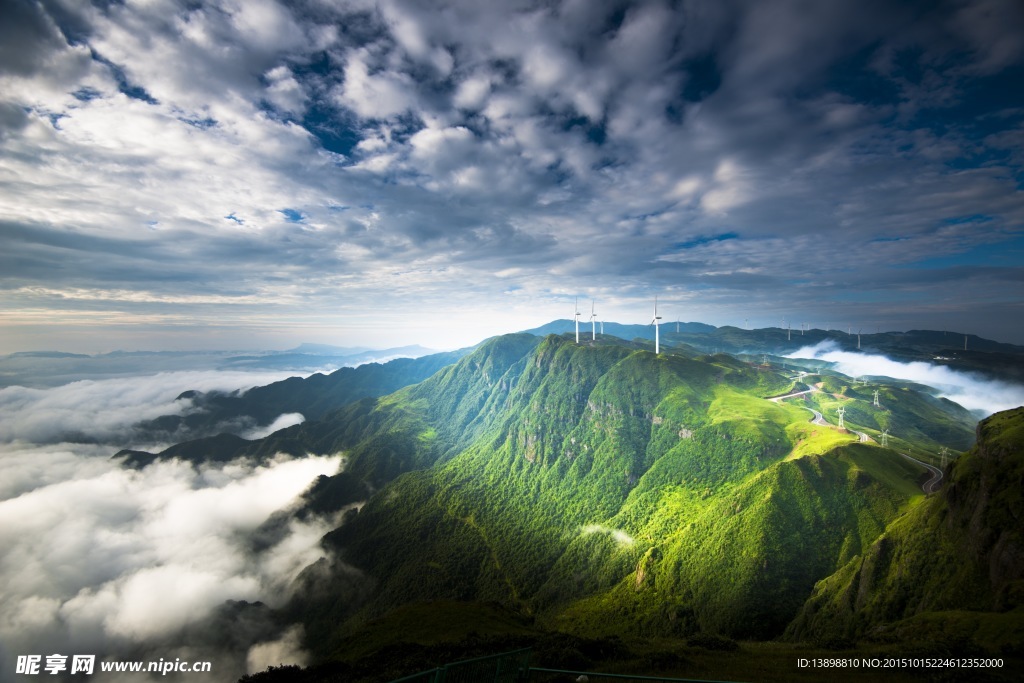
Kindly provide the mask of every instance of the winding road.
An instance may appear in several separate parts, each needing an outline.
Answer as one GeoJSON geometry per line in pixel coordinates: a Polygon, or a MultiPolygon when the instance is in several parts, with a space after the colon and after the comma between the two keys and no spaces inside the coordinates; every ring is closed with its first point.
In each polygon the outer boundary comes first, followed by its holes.
{"type": "Polygon", "coordinates": [[[939,468],[902,453],[900,453],[901,456],[913,462],[926,468],[933,476],[922,485],[922,490],[927,494],[936,492],[940,487],[943,476],[943,472],[939,468]]]}
{"type": "MultiPolygon", "coordinates": [[[[937,467],[921,461],[901,452],[901,456],[927,469],[933,475],[922,486],[923,492],[927,494],[934,493],[940,488],[943,476],[943,472],[937,467]]],[[[821,426],[833,426],[825,420],[821,412],[807,406],[800,406],[813,413],[812,423],[821,426]]],[[[807,390],[771,398],[769,400],[776,403],[788,398],[821,391],[815,387],[807,390]]],[[[876,443],[867,433],[850,429],[850,431],[858,436],[860,443],[876,443]]]]}

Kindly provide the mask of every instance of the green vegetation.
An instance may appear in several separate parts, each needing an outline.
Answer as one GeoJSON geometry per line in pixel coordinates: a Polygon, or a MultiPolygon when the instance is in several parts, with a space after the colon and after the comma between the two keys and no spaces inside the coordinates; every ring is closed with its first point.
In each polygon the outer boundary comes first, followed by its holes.
{"type": "Polygon", "coordinates": [[[826,642],[869,638],[886,642],[912,634],[920,639],[949,647],[962,647],[964,643],[985,652],[1021,652],[1024,611],[1024,567],[1019,559],[1024,551],[1024,535],[1020,522],[1024,507],[1024,495],[1019,484],[1024,474],[1024,407],[993,416],[979,426],[980,443],[953,464],[945,488],[893,522],[877,540],[832,575],[821,581],[788,632],[789,637],[826,642]]]}
{"type": "MultiPolygon", "coordinates": [[[[656,356],[640,341],[623,345],[610,340],[576,345],[570,337],[517,335],[496,338],[421,382],[380,397],[358,400],[257,442],[231,438],[184,443],[156,457],[270,458],[276,453],[344,453],[345,471],[319,479],[296,514],[328,513],[366,501],[324,539],[332,557],[305,570],[281,619],[304,623],[308,646],[319,659],[358,662],[404,647],[439,648],[452,654],[466,643],[548,642],[555,631],[565,652],[608,639],[667,638],[682,646],[673,670],[694,672],[690,662],[708,656],[747,672],[758,641],[783,637],[830,647],[872,638],[879,649],[920,629],[930,647],[960,638],[982,649],[1017,648],[1024,579],[1016,559],[1024,554],[1019,522],[1024,515],[1021,488],[997,483],[1024,481],[1022,416],[996,415],[979,428],[983,443],[952,463],[943,492],[926,497],[921,490],[922,469],[896,452],[937,462],[939,448],[969,449],[975,424],[966,410],[911,387],[861,382],[829,371],[795,381],[792,373],[723,355],[703,356],[683,347],[656,356]],[[886,428],[894,435],[889,450],[812,421],[811,407],[833,421],[841,405],[850,428],[875,437],[886,428]],[[767,400],[820,383],[821,390],[783,401],[767,400]],[[875,387],[881,392],[881,408],[871,405],[875,387]]],[[[664,670],[672,656],[650,652],[649,670],[664,670]]]]}
{"type": "MultiPolygon", "coordinates": [[[[427,380],[380,399],[353,404],[320,423],[304,424],[270,441],[280,445],[287,435],[312,452],[344,450],[349,460],[345,472],[331,479],[357,483],[326,504],[314,491],[309,504],[328,510],[362,492],[369,502],[328,537],[329,547],[371,587],[356,601],[346,594],[324,599],[304,619],[311,644],[321,657],[333,656],[352,633],[408,604],[434,600],[492,602],[534,621],[539,628],[572,632],[586,638],[712,634],[759,639],[781,636],[819,582],[842,572],[897,522],[921,507],[921,468],[873,444],[857,444],[855,436],[810,423],[811,413],[795,402],[765,401],[798,387],[788,376],[723,355],[695,357],[688,353],[655,355],[634,345],[580,344],[565,337],[513,335],[496,339],[427,380]]],[[[971,437],[962,415],[912,391],[888,413],[912,425],[920,414],[944,424],[916,426],[912,444],[922,453],[939,443],[927,435],[945,430],[964,443],[971,437]]],[[[865,388],[842,376],[828,375],[829,388],[847,395],[811,394],[810,405],[864,402],[865,388]]]]}

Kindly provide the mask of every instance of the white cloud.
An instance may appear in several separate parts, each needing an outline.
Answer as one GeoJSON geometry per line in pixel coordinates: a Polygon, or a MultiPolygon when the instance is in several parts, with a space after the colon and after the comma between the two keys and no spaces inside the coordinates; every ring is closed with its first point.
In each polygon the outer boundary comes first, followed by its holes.
{"type": "Polygon", "coordinates": [[[294,626],[285,632],[280,639],[256,644],[250,650],[247,656],[247,667],[249,675],[264,671],[269,667],[273,667],[290,664],[295,664],[301,666],[307,665],[310,655],[301,648],[302,630],[300,626],[294,626]]]}
{"type": "MultiPolygon", "coordinates": [[[[168,330],[227,321],[235,338],[368,317],[403,287],[412,317],[427,326],[433,303],[447,312],[468,278],[496,297],[508,289],[488,274],[516,270],[519,287],[537,292],[537,303],[554,306],[567,278],[620,290],[683,287],[703,291],[709,323],[742,319],[741,307],[768,305],[803,237],[815,236],[818,258],[799,263],[805,280],[828,280],[822,266],[853,253],[884,263],[911,262],[1015,239],[1012,229],[1024,216],[1012,179],[1021,161],[1005,154],[960,171],[961,160],[979,155],[970,124],[941,131],[895,119],[897,107],[953,106],[964,93],[955,81],[971,73],[998,75],[1020,59],[1019,12],[999,0],[942,8],[918,20],[898,8],[841,1],[806,12],[794,5],[695,3],[671,11],[661,2],[639,3],[618,14],[612,4],[447,3],[369,2],[295,4],[212,0],[201,3],[156,2],[66,6],[83,41],[69,46],[41,4],[20,11],[36,14],[31,49],[6,51],[8,67],[0,79],[0,174],[0,213],[15,223],[5,267],[16,293],[2,295],[3,318],[25,328],[76,324],[106,331],[162,314],[168,330]],[[692,267],[672,253],[674,243],[732,232],[758,264],[732,267],[729,250],[707,250],[704,267],[692,267]],[[831,78],[833,66],[904,92],[886,104],[860,100],[831,78]],[[56,291],[107,292],[105,306],[38,304],[30,288],[44,285],[56,291]],[[418,132],[472,130],[474,144],[425,150],[418,132]],[[972,215],[991,217],[984,228],[946,236],[942,225],[972,215]],[[922,80],[909,79],[894,54],[912,54],[922,46],[922,80]],[[891,234],[910,241],[914,249],[896,249],[873,241],[891,234]],[[780,240],[784,249],[757,255],[763,237],[780,240]],[[817,237],[841,228],[847,244],[817,237]],[[764,280],[724,276],[757,270],[764,280]],[[305,218],[290,224],[286,208],[305,218]],[[895,37],[892,26],[916,29],[895,37]]],[[[1011,290],[1012,272],[979,265],[991,279],[956,297],[960,317],[978,316],[974,299],[1011,290]]],[[[850,274],[850,288],[891,274],[874,265],[850,274]]],[[[934,291],[934,279],[922,269],[903,292],[934,291]]],[[[995,112],[985,125],[1012,130],[1013,114],[995,112]]]]}
{"type": "Polygon", "coordinates": [[[302,87],[294,77],[288,67],[281,65],[267,72],[266,77],[270,84],[267,89],[268,99],[281,111],[291,115],[301,116],[305,111],[308,98],[302,87]]]}
{"type": "Polygon", "coordinates": [[[415,94],[415,84],[407,74],[395,71],[383,70],[371,73],[369,68],[370,54],[366,49],[360,49],[350,53],[347,58],[344,83],[337,99],[339,103],[351,109],[363,118],[386,119],[403,113],[413,108],[416,103],[415,94]]]}
{"type": "Polygon", "coordinates": [[[0,504],[0,572],[6,589],[0,596],[0,633],[9,653],[37,651],[41,648],[90,649],[108,655],[171,636],[185,626],[201,623],[226,600],[260,600],[276,606],[288,597],[288,586],[302,568],[322,557],[318,539],[331,527],[326,519],[290,520],[280,538],[262,553],[250,550],[245,539],[274,512],[287,507],[317,476],[337,471],[339,457],[311,457],[295,460],[282,459],[257,467],[238,462],[219,470],[207,468],[198,471],[183,462],[158,462],[140,471],[121,469],[117,463],[76,447],[24,447],[0,456],[0,480],[31,478],[20,470],[31,460],[57,466],[57,472],[48,468],[45,482],[0,504]]]}
{"type": "Polygon", "coordinates": [[[939,365],[919,361],[905,362],[893,360],[881,355],[853,352],[840,350],[833,342],[825,341],[813,346],[802,348],[786,356],[794,358],[813,358],[835,363],[838,371],[850,376],[875,375],[891,377],[923,384],[939,390],[943,396],[972,411],[982,411],[987,415],[1024,405],[1024,387],[1017,385],[987,379],[939,365]]]}
{"type": "Polygon", "coordinates": [[[238,435],[245,439],[254,440],[263,438],[281,429],[300,424],[305,420],[304,416],[299,413],[288,413],[279,415],[272,423],[264,427],[255,428],[238,435]]]}
{"type": "Polygon", "coordinates": [[[483,105],[491,91],[492,83],[491,78],[485,74],[480,74],[462,80],[457,89],[453,98],[453,104],[458,108],[477,110],[483,105]]]}
{"type": "Polygon", "coordinates": [[[597,524],[583,526],[580,532],[584,535],[588,535],[598,533],[607,535],[620,546],[628,547],[633,545],[636,541],[628,533],[620,529],[613,528],[597,524]]]}
{"type": "Polygon", "coordinates": [[[79,437],[127,447],[133,438],[131,426],[140,421],[167,415],[181,415],[192,407],[191,399],[175,400],[181,392],[191,389],[202,391],[231,391],[263,385],[292,376],[294,372],[259,372],[191,371],[160,373],[150,376],[78,381],[48,389],[37,389],[15,386],[0,389],[0,443],[20,440],[36,443],[44,443],[79,437]]]}

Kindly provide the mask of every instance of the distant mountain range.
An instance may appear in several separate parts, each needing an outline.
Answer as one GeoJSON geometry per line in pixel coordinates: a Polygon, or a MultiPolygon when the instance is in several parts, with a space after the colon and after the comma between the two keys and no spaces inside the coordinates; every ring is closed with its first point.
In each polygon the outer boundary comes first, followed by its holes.
{"type": "Polygon", "coordinates": [[[115,377],[126,377],[163,372],[177,372],[201,370],[312,372],[373,362],[382,362],[401,357],[414,358],[435,352],[417,345],[373,350],[365,347],[341,347],[319,344],[303,344],[291,350],[242,353],[231,351],[145,351],[129,352],[121,351],[92,355],[45,351],[20,352],[0,357],[0,387],[15,385],[34,387],[50,387],[84,379],[98,380],[115,377]]]}
{"type": "MultiPolygon", "coordinates": [[[[292,602],[276,612],[282,623],[299,622],[321,669],[270,671],[248,681],[328,680],[343,668],[346,680],[389,680],[432,664],[430,646],[454,654],[477,652],[482,643],[545,643],[569,633],[550,663],[630,658],[629,638],[669,639],[735,650],[731,657],[758,659],[762,650],[733,642],[770,640],[871,651],[893,643],[920,653],[994,653],[1009,657],[1024,653],[1024,543],[1020,523],[1020,478],[1024,468],[1024,408],[999,414],[981,423],[975,447],[975,418],[960,406],[907,383],[862,382],[838,373],[711,353],[684,342],[653,354],[644,338],[588,340],[520,333],[492,338],[472,351],[383,364],[285,382],[204,404],[226,412],[262,410],[265,418],[304,406],[308,420],[253,442],[226,434],[185,442],[159,453],[127,451],[117,454],[133,467],[169,457],[201,462],[270,458],[278,454],[345,453],[344,471],[318,480],[292,515],[342,515],[324,542],[330,557],[306,569],[296,582],[292,602]],[[939,493],[926,496],[921,486],[936,478],[922,463],[944,469],[939,493]],[[461,616],[432,623],[429,636],[421,627],[431,613],[461,616]],[[846,429],[834,426],[842,407],[846,429]],[[811,423],[815,411],[831,424],[811,423]],[[568,655],[572,647],[596,654],[568,655]]],[[[736,345],[779,345],[778,332],[719,328],[703,335],[736,345]]],[[[922,355],[941,342],[931,333],[906,333],[904,347],[922,355]]],[[[685,656],[660,663],[639,659],[635,673],[663,672],[668,661],[685,673],[685,656]]]]}
{"type": "MultiPolygon", "coordinates": [[[[706,353],[759,354],[788,355],[804,347],[830,341],[840,350],[884,355],[903,362],[920,361],[984,375],[991,378],[1024,383],[1024,347],[966,335],[967,349],[964,349],[965,336],[957,333],[926,330],[913,330],[906,332],[863,333],[858,337],[857,331],[811,329],[804,332],[779,328],[763,328],[748,330],[730,326],[718,327],[694,322],[678,323],[670,321],[661,323],[659,333],[661,345],[665,347],[685,345],[706,353]]],[[[606,335],[628,340],[654,340],[654,327],[650,325],[621,325],[617,323],[604,323],[606,335]]],[[[525,332],[532,334],[574,334],[575,326],[573,320],[558,320],[525,332]]],[[[591,325],[580,321],[580,339],[591,339],[591,325]]]]}

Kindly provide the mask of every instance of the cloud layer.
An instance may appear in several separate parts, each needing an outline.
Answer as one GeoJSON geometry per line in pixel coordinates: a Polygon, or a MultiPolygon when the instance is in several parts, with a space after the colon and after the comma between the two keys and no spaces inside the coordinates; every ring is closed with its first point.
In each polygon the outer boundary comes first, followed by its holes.
{"type": "Polygon", "coordinates": [[[256,337],[380,342],[380,331],[401,319],[405,335],[433,346],[473,344],[486,335],[563,317],[575,294],[597,296],[608,319],[637,321],[658,292],[669,315],[721,324],[783,315],[852,320],[893,327],[962,329],[1019,342],[1022,268],[1024,102],[1017,84],[1024,64],[1024,9],[1014,0],[945,1],[918,7],[888,2],[711,1],[428,3],[399,0],[104,3],[47,2],[14,4],[0,46],[0,231],[3,236],[0,318],[12,348],[29,348],[60,334],[66,344],[97,348],[115,336],[152,349],[186,344],[198,334],[231,342],[256,337]]]}
{"type": "MultiPolygon", "coordinates": [[[[227,600],[280,604],[287,597],[289,584],[300,570],[323,555],[318,541],[331,526],[327,520],[289,521],[274,543],[257,553],[251,546],[251,536],[275,512],[286,507],[319,475],[337,471],[338,457],[312,457],[255,467],[242,463],[198,471],[179,461],[156,463],[141,471],[127,470],[79,445],[7,448],[0,458],[0,480],[32,480],[31,489],[0,503],[0,571],[5,588],[0,593],[0,665],[7,672],[18,654],[95,653],[102,659],[157,649],[165,659],[184,639],[181,632],[207,622],[227,600]]],[[[244,662],[245,650],[234,657],[244,662]]]]}
{"type": "MultiPolygon", "coordinates": [[[[197,468],[179,461],[157,462],[141,470],[126,469],[110,457],[119,447],[134,446],[132,425],[143,419],[190,409],[189,401],[173,401],[185,388],[230,390],[264,383],[280,373],[202,371],[171,373],[96,381],[84,380],[49,389],[5,388],[0,395],[0,671],[12,672],[16,656],[28,654],[96,654],[100,659],[213,661],[218,680],[234,680],[262,662],[304,662],[300,631],[277,625],[267,610],[288,600],[292,582],[301,570],[324,556],[319,540],[337,521],[307,515],[300,521],[286,513],[318,476],[337,472],[341,455],[314,455],[301,459],[278,458],[259,466],[245,460],[197,468]],[[70,433],[83,443],[62,443],[59,438],[70,433]]],[[[302,415],[283,415],[264,431],[300,422],[302,415]]]]}
{"type": "Polygon", "coordinates": [[[1024,405],[1024,386],[990,380],[943,366],[922,362],[902,362],[893,360],[881,355],[844,351],[833,342],[825,341],[813,346],[804,347],[787,356],[794,358],[813,358],[835,363],[836,370],[852,377],[867,375],[884,376],[916,382],[938,389],[941,395],[972,411],[979,411],[986,416],[1001,411],[1024,405]]]}
{"type": "MultiPolygon", "coordinates": [[[[99,380],[79,380],[55,388],[39,389],[14,386],[0,389],[0,442],[22,441],[39,444],[73,440],[115,444],[118,448],[144,445],[134,443],[133,424],[164,415],[179,415],[192,409],[192,402],[188,399],[175,400],[184,390],[191,389],[201,391],[245,389],[284,379],[293,373],[279,372],[241,372],[203,371],[160,373],[155,375],[99,380]]],[[[293,417],[281,422],[282,427],[297,423],[293,417]]]]}

